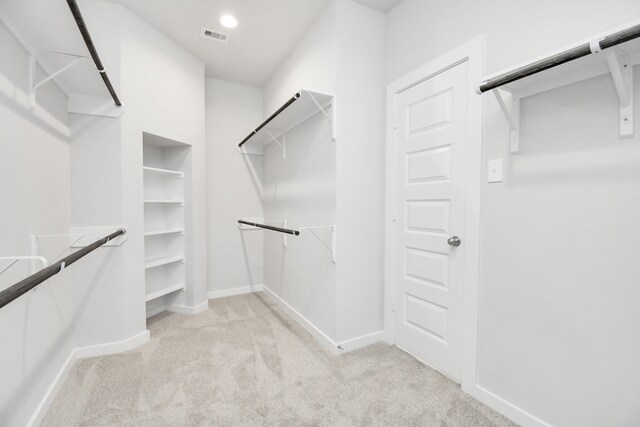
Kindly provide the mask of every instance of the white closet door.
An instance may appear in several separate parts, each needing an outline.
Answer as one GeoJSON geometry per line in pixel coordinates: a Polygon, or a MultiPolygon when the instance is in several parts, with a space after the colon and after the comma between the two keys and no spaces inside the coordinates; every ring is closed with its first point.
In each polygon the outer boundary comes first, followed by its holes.
{"type": "Polygon", "coordinates": [[[451,377],[458,380],[461,376],[463,263],[464,249],[464,186],[466,182],[465,157],[467,110],[467,66],[465,62],[399,93],[396,98],[395,178],[396,258],[395,328],[397,346],[451,377]],[[456,235],[463,241],[459,247],[453,246],[456,242],[447,241],[456,235]]]}

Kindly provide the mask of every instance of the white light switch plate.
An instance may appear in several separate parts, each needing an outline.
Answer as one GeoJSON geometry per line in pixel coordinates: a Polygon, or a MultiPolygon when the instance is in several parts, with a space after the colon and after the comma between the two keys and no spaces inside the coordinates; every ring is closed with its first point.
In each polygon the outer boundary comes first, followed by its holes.
{"type": "Polygon", "coordinates": [[[503,178],[503,168],[502,159],[495,159],[488,162],[488,182],[493,183],[502,182],[503,178]]]}

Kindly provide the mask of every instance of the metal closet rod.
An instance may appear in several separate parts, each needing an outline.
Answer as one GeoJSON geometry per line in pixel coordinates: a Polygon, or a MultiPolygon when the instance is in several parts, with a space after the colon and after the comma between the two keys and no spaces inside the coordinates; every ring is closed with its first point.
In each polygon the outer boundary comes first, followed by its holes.
{"type": "Polygon", "coordinates": [[[6,289],[0,292],[0,308],[10,303],[48,279],[59,273],[65,268],[117,237],[126,233],[126,229],[122,228],[79,250],[35,273],[6,289]]]}
{"type": "Polygon", "coordinates": [[[242,147],[249,139],[257,133],[265,126],[276,117],[286,109],[298,99],[299,99],[302,93],[298,92],[284,104],[275,112],[253,131],[243,140],[238,144],[238,147],[242,147]]]}
{"type": "MultiPolygon", "coordinates": [[[[495,77],[480,84],[477,90],[479,94],[498,88],[502,86],[563,64],[592,54],[593,52],[590,43],[586,43],[565,51],[501,75],[495,77]]],[[[601,50],[609,48],[640,37],[640,25],[634,26],[606,36],[599,40],[598,44],[601,50]]]]}
{"type": "Polygon", "coordinates": [[[300,235],[300,231],[291,229],[289,229],[278,227],[246,221],[242,220],[238,220],[238,223],[265,229],[278,232],[297,236],[300,235]]]}
{"type": "Polygon", "coordinates": [[[121,107],[122,104],[118,97],[98,54],[82,15],[78,6],[76,0],[66,0],[78,27],[97,69],[112,98],[117,107],[121,107]]]}

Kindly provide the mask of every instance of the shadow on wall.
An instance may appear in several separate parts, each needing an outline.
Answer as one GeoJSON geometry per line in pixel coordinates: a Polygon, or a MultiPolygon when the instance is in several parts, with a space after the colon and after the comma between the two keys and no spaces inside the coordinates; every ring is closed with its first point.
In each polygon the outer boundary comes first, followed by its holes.
{"type": "Polygon", "coordinates": [[[251,178],[252,183],[256,192],[262,197],[264,193],[263,192],[263,187],[262,182],[263,178],[262,155],[253,155],[241,154],[251,178]]]}
{"type": "Polygon", "coordinates": [[[332,260],[332,253],[320,239],[331,243],[331,227],[336,223],[336,143],[332,139],[332,126],[323,114],[317,113],[308,120],[288,132],[286,139],[286,159],[283,159],[281,148],[273,144],[265,148],[264,162],[263,199],[265,221],[287,221],[287,228],[298,229],[308,227],[316,227],[317,238],[312,231],[303,229],[298,237],[287,237],[287,246],[283,245],[281,234],[264,231],[265,285],[288,305],[302,315],[310,323],[330,337],[335,332],[335,277],[336,267],[332,260]]]}
{"type": "Polygon", "coordinates": [[[27,94],[11,82],[4,76],[0,74],[0,103],[21,116],[24,120],[29,122],[55,137],[67,140],[69,136],[69,131],[67,125],[57,119],[44,108],[36,104],[33,110],[29,108],[27,94]]]}
{"type": "MultiPolygon", "coordinates": [[[[638,137],[620,138],[619,114],[617,93],[610,77],[605,75],[530,97],[521,100],[521,151],[516,155],[511,155],[507,164],[509,179],[506,184],[512,187],[522,186],[537,187],[553,185],[558,183],[583,185],[589,183],[601,185],[607,182],[635,179],[639,176],[636,159],[638,137]]],[[[640,79],[640,66],[634,76],[640,79]]],[[[640,88],[636,87],[636,94],[640,95],[640,88]]]]}
{"type": "Polygon", "coordinates": [[[257,283],[254,277],[253,270],[250,259],[251,258],[249,254],[248,247],[245,237],[243,229],[238,228],[238,232],[241,240],[243,253],[247,272],[247,276],[250,281],[250,286],[260,285],[263,283],[257,283]]]}

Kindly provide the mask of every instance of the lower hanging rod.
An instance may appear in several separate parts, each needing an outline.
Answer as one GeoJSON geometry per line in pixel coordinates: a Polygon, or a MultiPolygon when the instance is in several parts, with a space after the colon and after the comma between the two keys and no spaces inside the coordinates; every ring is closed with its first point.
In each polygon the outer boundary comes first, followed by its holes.
{"type": "Polygon", "coordinates": [[[8,288],[0,292],[0,309],[36,287],[43,282],[57,274],[70,265],[117,237],[126,233],[125,229],[122,228],[79,250],[31,275],[8,288]]]}
{"type": "Polygon", "coordinates": [[[265,229],[278,232],[297,236],[300,235],[300,231],[296,230],[278,227],[246,221],[242,220],[238,220],[238,223],[251,226],[265,229]]]}

